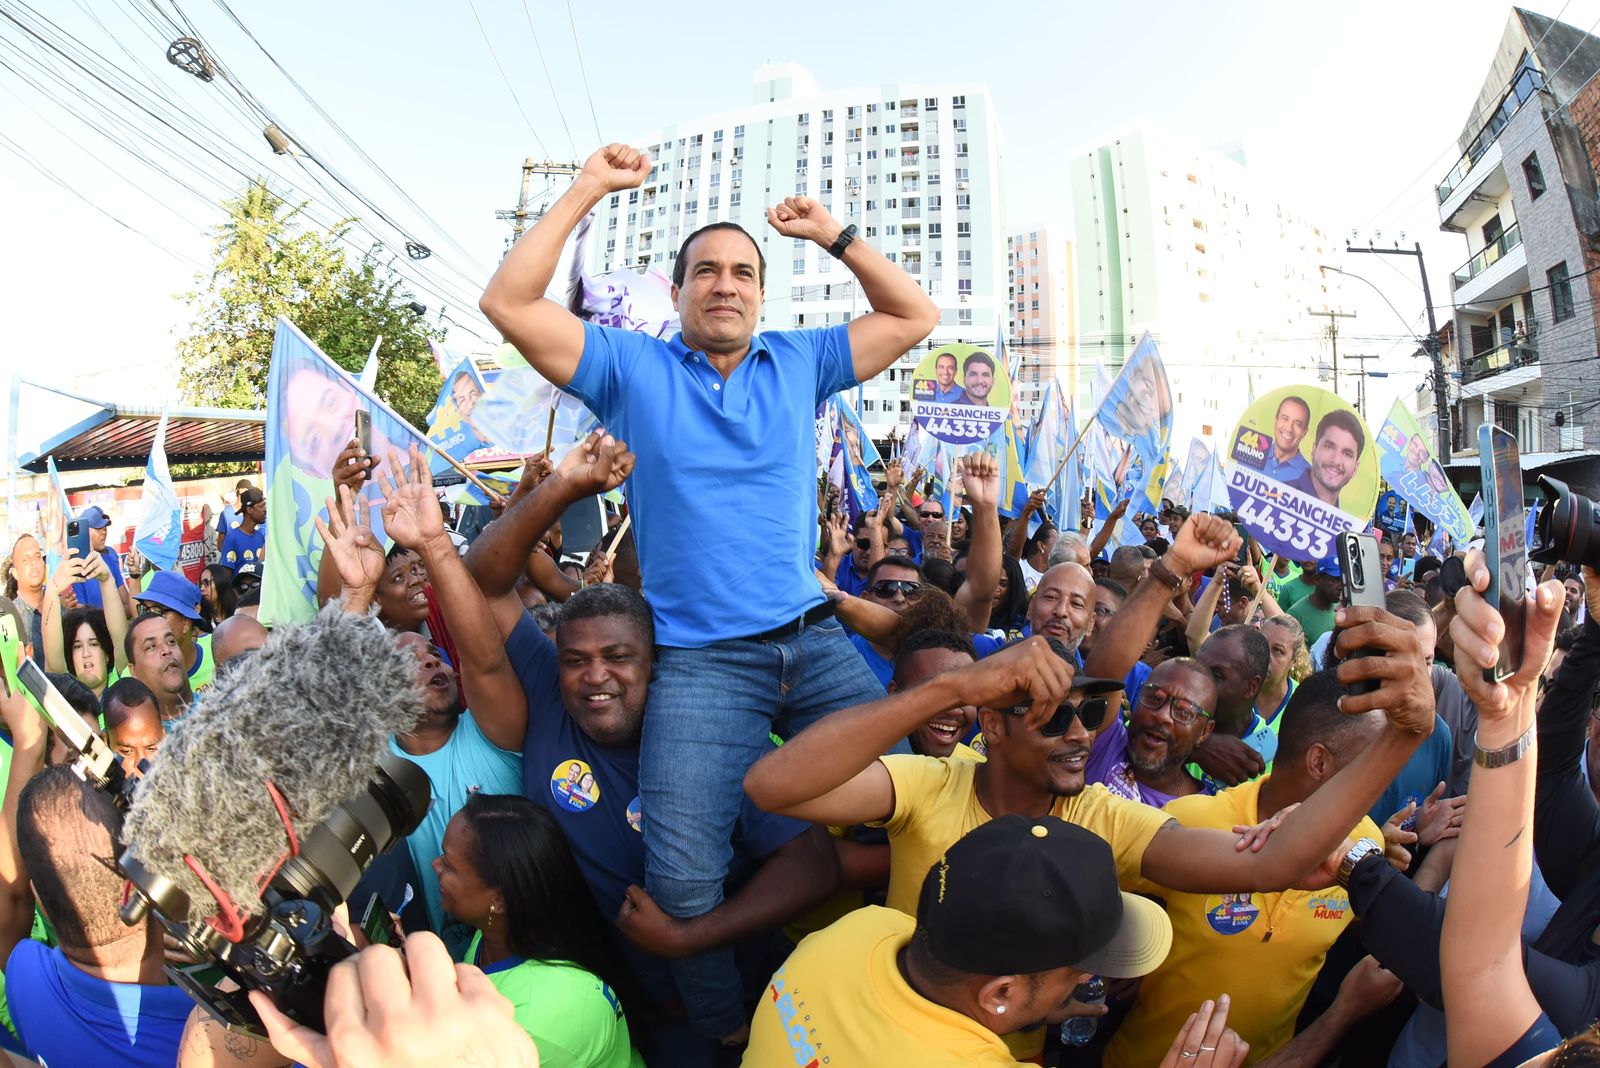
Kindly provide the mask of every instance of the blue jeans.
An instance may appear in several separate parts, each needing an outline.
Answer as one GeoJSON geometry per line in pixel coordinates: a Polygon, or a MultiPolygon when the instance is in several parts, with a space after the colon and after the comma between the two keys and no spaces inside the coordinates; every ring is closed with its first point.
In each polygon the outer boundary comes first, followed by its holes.
{"type": "MultiPolygon", "coordinates": [[[[715,909],[723,901],[723,886],[732,858],[732,838],[744,795],[742,781],[750,766],[770,748],[769,732],[791,735],[828,713],[882,697],[883,690],[836,620],[828,619],[784,640],[769,642],[730,640],[695,649],[659,647],[643,730],[640,765],[640,793],[647,858],[647,891],[665,912],[679,918],[697,917],[715,909]]],[[[727,948],[671,962],[674,979],[690,1020],[706,1035],[722,1038],[747,1023],[733,951],[727,948]]]]}

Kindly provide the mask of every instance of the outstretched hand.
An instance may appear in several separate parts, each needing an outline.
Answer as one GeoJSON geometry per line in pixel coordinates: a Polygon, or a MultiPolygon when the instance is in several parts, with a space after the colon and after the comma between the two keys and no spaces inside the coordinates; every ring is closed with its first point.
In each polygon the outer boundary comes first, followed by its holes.
{"type": "Polygon", "coordinates": [[[428,542],[446,537],[440,504],[433,487],[431,473],[417,446],[412,444],[409,454],[409,466],[402,465],[400,456],[392,449],[389,454],[389,471],[378,471],[378,485],[385,498],[382,512],[385,530],[398,545],[421,551],[428,542]]]}
{"type": "Polygon", "coordinates": [[[385,559],[383,550],[369,526],[361,521],[367,514],[365,506],[357,508],[348,485],[341,484],[336,487],[337,497],[325,498],[329,517],[326,522],[319,515],[313,519],[324,544],[324,551],[332,555],[345,591],[364,591],[369,595],[375,589],[383,574],[385,559]]]}
{"type": "Polygon", "coordinates": [[[1450,625],[1456,672],[1467,695],[1478,708],[1480,726],[1493,725],[1516,715],[1536,691],[1537,681],[1549,659],[1564,598],[1563,588],[1553,580],[1542,583],[1526,601],[1520,669],[1502,682],[1485,682],[1484,672],[1498,663],[1498,647],[1507,627],[1496,606],[1488,603],[1483,596],[1491,577],[1482,551],[1472,550],[1463,564],[1469,582],[1454,595],[1456,614],[1450,625]]]}
{"type": "Polygon", "coordinates": [[[586,440],[569,451],[556,468],[554,475],[570,486],[575,497],[604,493],[620,486],[632,472],[636,461],[635,455],[627,449],[626,443],[613,437],[602,429],[591,433],[586,440]]]}

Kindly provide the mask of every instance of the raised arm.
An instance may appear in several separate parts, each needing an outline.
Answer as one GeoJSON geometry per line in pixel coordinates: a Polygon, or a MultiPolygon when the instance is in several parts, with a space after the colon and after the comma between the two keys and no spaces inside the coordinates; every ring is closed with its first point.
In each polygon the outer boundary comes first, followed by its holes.
{"type": "Polygon", "coordinates": [[[955,597],[957,607],[962,610],[974,632],[988,631],[994,593],[1002,573],[1001,536],[997,509],[1000,477],[997,459],[986,452],[978,451],[963,457],[963,485],[973,512],[970,524],[971,543],[967,558],[967,577],[955,597]]]}
{"type": "Polygon", "coordinates": [[[689,957],[729,945],[778,928],[830,897],[840,885],[840,861],[826,829],[812,826],[772,853],[737,892],[708,913],[693,918],[673,918],[660,909],[641,886],[630,886],[616,921],[620,931],[651,954],[671,958],[689,957]]]}
{"type": "Polygon", "coordinates": [[[566,386],[576,373],[584,348],[583,324],[561,303],[544,296],[553,279],[564,243],[577,225],[607,194],[640,186],[652,168],[647,154],[623,144],[610,144],[591,155],[572,185],[513,247],[490,281],[479,303],[483,313],[539,374],[557,386],[566,386]]]}
{"type": "Polygon", "coordinates": [[[383,516],[385,530],[398,544],[417,551],[427,566],[429,579],[459,653],[464,689],[470,694],[474,720],[489,741],[503,750],[521,751],[526,728],[527,708],[523,688],[509,661],[490,606],[447,535],[425,457],[413,443],[407,468],[397,453],[390,452],[389,468],[397,482],[381,471],[378,484],[385,497],[383,516]]]}
{"type": "Polygon", "coordinates": [[[1457,617],[1451,624],[1457,674],[1479,711],[1477,745],[1480,751],[1507,750],[1526,742],[1528,749],[1493,766],[1475,765],[1469,785],[1470,818],[1465,821],[1457,845],[1440,944],[1440,964],[1450,1065],[1473,1068],[1490,1062],[1511,1048],[1542,1014],[1528,983],[1523,963],[1522,910],[1505,905],[1525,899],[1530,881],[1534,844],[1530,826],[1533,816],[1537,751],[1533,735],[1537,681],[1549,657],[1563,600],[1562,588],[1552,580],[1539,586],[1528,602],[1520,669],[1503,683],[1485,684],[1483,672],[1498,660],[1498,642],[1506,627],[1498,612],[1480,596],[1490,580],[1481,552],[1473,551],[1465,561],[1469,584],[1456,594],[1457,617]]]}
{"type": "Polygon", "coordinates": [[[1129,504],[1128,500],[1121,500],[1113,507],[1104,523],[1096,533],[1089,546],[1089,553],[1092,560],[1097,558],[1107,545],[1118,522],[1125,513],[1129,504]]]}
{"type": "MultiPolygon", "coordinates": [[[[347,487],[354,508],[373,465],[357,439],[351,438],[335,460],[332,473],[334,501],[339,499],[341,486],[347,487]]],[[[316,591],[317,605],[321,606],[340,595],[343,587],[339,569],[325,545],[319,561],[316,591]]]]}
{"type": "Polygon", "coordinates": [[[76,549],[70,547],[53,575],[49,575],[41,600],[41,636],[44,648],[34,651],[36,659],[42,660],[48,672],[68,673],[67,657],[65,650],[63,613],[60,608],[60,595],[65,590],[69,590],[73,584],[84,580],[85,561],[78,557],[76,549]]]}
{"type": "MultiPolygon", "coordinates": [[[[584,442],[570,451],[556,470],[525,495],[515,496],[501,517],[488,524],[473,543],[465,559],[466,568],[491,603],[513,592],[518,578],[528,564],[540,539],[570,504],[586,496],[607,492],[622,484],[634,468],[635,456],[627,451],[626,444],[598,430],[584,442]]],[[[504,641],[516,621],[497,617],[504,641]]]]}
{"type": "Polygon", "coordinates": [[[43,722],[19,688],[8,695],[0,685],[0,712],[12,736],[13,753],[4,785],[4,797],[0,804],[0,969],[4,966],[15,946],[29,935],[33,919],[33,900],[28,875],[22,860],[17,831],[18,797],[29,779],[43,767],[47,742],[47,733],[43,722]]]}
{"type": "MultiPolygon", "coordinates": [[[[130,617],[122,598],[113,595],[117,592],[109,567],[98,553],[87,562],[85,574],[99,583],[104,616],[113,649],[106,650],[108,663],[120,672],[125,672],[128,664],[124,643],[130,617]]],[[[128,587],[126,581],[121,589],[123,593],[127,593],[128,587]]]]}
{"type": "Polygon", "coordinates": [[[1174,591],[1162,573],[1182,581],[1195,571],[1208,570],[1232,558],[1238,550],[1239,538],[1231,525],[1214,515],[1197,512],[1185,522],[1167,552],[1107,624],[1104,631],[1096,634],[1093,648],[1085,667],[1086,673],[1095,677],[1124,678],[1147,646],[1174,591]]]}
{"type": "Polygon", "coordinates": [[[1187,622],[1185,632],[1191,656],[1198,652],[1210,633],[1210,625],[1220,598],[1220,594],[1228,575],[1228,564],[1221,564],[1211,573],[1211,581],[1207,584],[1187,622]]]}
{"type": "MultiPolygon", "coordinates": [[[[850,242],[840,259],[854,276],[873,311],[850,321],[848,328],[854,373],[857,381],[866,382],[890,366],[894,361],[929,336],[941,317],[938,309],[918,283],[859,236],[850,242]]],[[[767,219],[772,228],[785,237],[812,241],[825,251],[833,246],[845,229],[820,202],[804,196],[792,196],[767,211],[767,219]]]]}
{"type": "Polygon", "coordinates": [[[826,716],[756,762],[743,780],[747,794],[761,809],[819,823],[849,825],[886,819],[894,812],[894,790],[887,771],[876,759],[924,722],[944,712],[968,705],[1009,708],[1020,702],[1031,702],[1030,727],[1048,717],[1071,689],[1072,668],[1041,637],[1032,637],[971,665],[936,676],[921,685],[826,716]]]}
{"type": "Polygon", "coordinates": [[[1366,679],[1380,684],[1373,692],[1342,697],[1339,706],[1348,715],[1383,709],[1389,721],[1373,742],[1290,814],[1258,853],[1235,851],[1229,834],[1170,826],[1152,840],[1144,855],[1143,872],[1147,878],[1173,889],[1194,892],[1274,891],[1315,882],[1319,871],[1331,884],[1334,854],[1434,726],[1434,708],[1431,675],[1413,626],[1383,610],[1366,607],[1340,609],[1340,655],[1367,647],[1385,650],[1386,655],[1348,659],[1338,668],[1339,681],[1347,686],[1366,679]]]}
{"type": "Polygon", "coordinates": [[[1031,492],[1020,515],[1013,521],[1007,536],[1004,548],[1005,552],[1013,557],[1020,558],[1027,538],[1029,519],[1034,513],[1044,513],[1047,490],[1039,489],[1031,492]]]}

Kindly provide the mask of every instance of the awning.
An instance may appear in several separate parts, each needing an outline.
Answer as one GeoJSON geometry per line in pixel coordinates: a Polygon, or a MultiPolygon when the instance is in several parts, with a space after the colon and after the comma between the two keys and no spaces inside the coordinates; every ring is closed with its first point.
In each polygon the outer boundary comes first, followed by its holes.
{"type": "MultiPolygon", "coordinates": [[[[130,406],[88,398],[21,379],[14,381],[11,400],[11,430],[18,467],[36,473],[43,473],[52,454],[60,471],[144,466],[152,447],[162,409],[144,406],[130,406]]],[[[264,455],[264,411],[205,408],[167,408],[168,424],[165,446],[169,463],[260,462],[264,455]]]]}
{"type": "MultiPolygon", "coordinates": [[[[1589,449],[1552,452],[1525,453],[1520,455],[1521,468],[1525,471],[1537,470],[1558,464],[1600,457],[1600,450],[1589,449]]],[[[1476,469],[1480,466],[1478,454],[1474,453],[1469,455],[1457,455],[1445,466],[1452,469],[1476,469]]]]}

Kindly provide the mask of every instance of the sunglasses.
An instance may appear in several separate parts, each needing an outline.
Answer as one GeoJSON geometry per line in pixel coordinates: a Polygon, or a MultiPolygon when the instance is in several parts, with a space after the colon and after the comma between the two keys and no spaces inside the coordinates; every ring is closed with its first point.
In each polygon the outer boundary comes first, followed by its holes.
{"type": "Polygon", "coordinates": [[[945,515],[941,512],[919,511],[919,516],[924,519],[943,519],[945,515]]]}
{"type": "Polygon", "coordinates": [[[1186,726],[1192,724],[1200,717],[1209,718],[1211,714],[1193,702],[1172,693],[1157,686],[1147,684],[1140,688],[1138,703],[1145,709],[1155,711],[1165,706],[1170,707],[1170,715],[1175,723],[1186,726]]]}
{"type": "Polygon", "coordinates": [[[921,583],[908,580],[880,580],[869,586],[869,592],[876,596],[887,598],[899,593],[908,596],[922,588],[921,583]]]}
{"type": "Polygon", "coordinates": [[[860,537],[855,540],[856,547],[860,549],[869,549],[871,543],[869,538],[865,537],[860,537]]]}
{"type": "MultiPolygon", "coordinates": [[[[1058,737],[1064,735],[1070,728],[1074,718],[1078,719],[1087,731],[1096,731],[1104,724],[1110,701],[1104,697],[1090,697],[1076,704],[1064,702],[1059,705],[1049,720],[1040,727],[1040,733],[1046,737],[1058,737]]],[[[1023,704],[1007,710],[1010,715],[1025,716],[1029,711],[1031,706],[1023,704]]]]}

